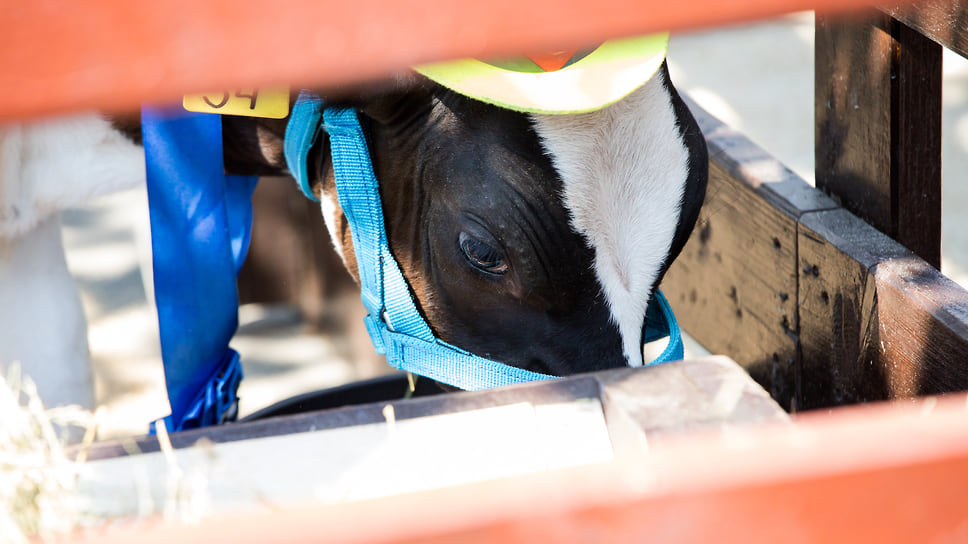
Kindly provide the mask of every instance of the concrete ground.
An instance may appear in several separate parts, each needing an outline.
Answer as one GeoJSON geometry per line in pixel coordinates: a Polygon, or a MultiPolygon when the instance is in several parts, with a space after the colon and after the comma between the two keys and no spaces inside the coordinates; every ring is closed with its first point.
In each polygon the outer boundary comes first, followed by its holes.
{"type": "MultiPolygon", "coordinates": [[[[109,196],[64,213],[64,236],[69,265],[76,276],[89,321],[91,351],[96,367],[99,401],[106,407],[101,436],[143,434],[148,422],[168,413],[158,345],[156,317],[146,298],[138,262],[148,222],[143,189],[109,196]]],[[[807,12],[757,24],[673,36],[668,57],[674,83],[710,112],[742,131],[811,183],[813,176],[813,16],[807,12]]],[[[339,340],[305,332],[292,310],[248,305],[240,310],[241,329],[232,345],[240,351],[247,377],[241,389],[243,414],[300,392],[314,390],[356,379],[360,374],[339,348],[339,340]]],[[[943,271],[963,285],[968,285],[968,229],[964,228],[968,206],[968,184],[963,183],[968,147],[968,62],[946,52],[944,91],[944,190],[943,271]]]]}

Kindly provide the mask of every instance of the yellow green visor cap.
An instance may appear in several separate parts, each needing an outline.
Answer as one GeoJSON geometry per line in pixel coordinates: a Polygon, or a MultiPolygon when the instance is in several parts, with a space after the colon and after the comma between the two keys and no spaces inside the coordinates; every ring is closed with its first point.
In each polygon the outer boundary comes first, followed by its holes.
{"type": "Polygon", "coordinates": [[[553,114],[579,113],[597,110],[620,100],[642,85],[654,75],[665,58],[669,40],[668,32],[631,38],[610,40],[593,49],[558,52],[519,58],[487,61],[467,59],[416,66],[416,71],[441,85],[466,96],[488,103],[516,111],[553,114]]]}

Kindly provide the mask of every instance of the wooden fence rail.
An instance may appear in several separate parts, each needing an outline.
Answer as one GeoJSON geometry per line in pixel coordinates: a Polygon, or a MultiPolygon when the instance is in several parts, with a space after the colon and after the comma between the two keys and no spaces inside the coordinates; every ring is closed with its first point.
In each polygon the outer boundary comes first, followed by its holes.
{"type": "Polygon", "coordinates": [[[740,134],[691,104],[710,145],[710,179],[707,199],[695,232],[662,284],[685,328],[712,352],[728,354],[745,368],[788,410],[802,410],[968,389],[968,292],[940,274],[935,267],[852,214],[809,185],[740,134]]]}

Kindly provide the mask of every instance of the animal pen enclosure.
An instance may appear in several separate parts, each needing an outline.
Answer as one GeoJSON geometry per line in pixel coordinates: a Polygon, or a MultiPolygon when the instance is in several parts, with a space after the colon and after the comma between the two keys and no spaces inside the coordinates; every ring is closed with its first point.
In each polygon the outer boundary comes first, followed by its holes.
{"type": "MultiPolygon", "coordinates": [[[[695,109],[710,146],[710,193],[695,233],[663,285],[685,328],[707,348],[739,362],[786,410],[799,411],[877,400],[896,400],[968,389],[968,293],[937,272],[940,256],[940,47],[966,54],[966,11],[957,1],[880,6],[859,18],[818,15],[816,50],[816,191],[735,131],[695,109]]],[[[968,477],[968,430],[964,395],[953,396],[801,415],[790,428],[772,426],[728,436],[712,432],[682,435],[642,457],[624,457],[606,464],[354,504],[299,508],[241,518],[228,515],[190,527],[169,527],[138,535],[100,535],[105,541],[233,539],[240,541],[315,541],[321,533],[334,541],[509,541],[662,538],[685,542],[779,538],[832,541],[968,539],[961,494],[968,477]]],[[[841,10],[863,2],[750,2],[740,7],[710,1],[677,7],[658,2],[599,1],[591,14],[580,2],[560,2],[552,10],[539,3],[500,1],[475,6],[430,0],[395,4],[377,1],[342,4],[299,2],[278,9],[278,28],[266,29],[262,10],[225,1],[155,5],[102,0],[69,17],[51,2],[23,3],[0,21],[4,34],[1,118],[10,120],[89,107],[128,110],[143,100],[171,99],[186,91],[255,82],[331,84],[372,79],[420,61],[458,56],[509,53],[557,42],[577,43],[627,33],[725,23],[802,9],[841,10]]],[[[608,386],[590,384],[581,398],[600,397],[608,419],[608,386]]]]}

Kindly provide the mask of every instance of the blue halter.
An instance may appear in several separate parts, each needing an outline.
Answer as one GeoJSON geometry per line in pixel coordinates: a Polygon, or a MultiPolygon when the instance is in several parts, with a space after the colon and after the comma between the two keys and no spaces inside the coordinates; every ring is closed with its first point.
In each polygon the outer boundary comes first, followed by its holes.
{"type": "MultiPolygon", "coordinates": [[[[373,171],[366,141],[355,110],[350,108],[324,108],[321,99],[303,91],[294,106],[285,136],[285,155],[289,168],[304,194],[315,201],[307,175],[306,157],[322,126],[329,136],[339,202],[350,229],[360,277],[362,301],[367,310],[366,325],[374,346],[379,353],[385,354],[391,366],[466,390],[476,390],[556,377],[522,369],[480,357],[438,339],[418,311],[406,282],[395,259],[390,252],[385,229],[378,182],[373,171]]],[[[657,291],[647,312],[644,342],[670,337],[664,352],[650,364],[683,359],[683,345],[676,320],[664,296],[657,291]]]]}

